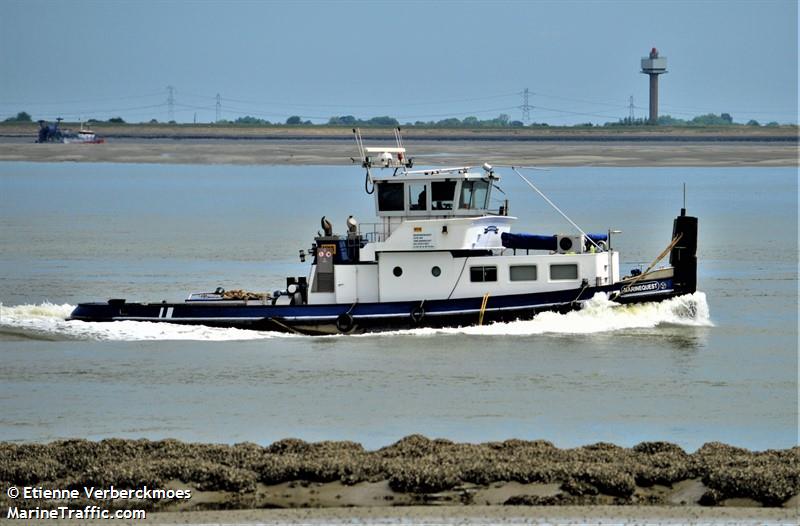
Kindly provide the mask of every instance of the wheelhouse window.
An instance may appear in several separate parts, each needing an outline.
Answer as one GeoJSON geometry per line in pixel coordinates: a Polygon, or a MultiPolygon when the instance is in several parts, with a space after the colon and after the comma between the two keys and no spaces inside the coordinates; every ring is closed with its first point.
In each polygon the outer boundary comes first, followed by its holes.
{"type": "Polygon", "coordinates": [[[537,281],[537,265],[514,265],[510,267],[510,281],[537,281]]]}
{"type": "Polygon", "coordinates": [[[455,199],[455,193],[456,181],[435,181],[431,183],[431,192],[432,210],[452,210],[455,199]]]}
{"type": "Polygon", "coordinates": [[[473,282],[497,282],[497,266],[477,266],[475,267],[470,267],[470,280],[473,282]]]}
{"type": "Polygon", "coordinates": [[[409,210],[427,210],[427,185],[424,183],[409,183],[409,210]]]}
{"type": "Polygon", "coordinates": [[[555,264],[550,266],[550,280],[574,280],[578,278],[578,264],[555,264]]]}
{"type": "Polygon", "coordinates": [[[489,182],[481,180],[465,181],[462,182],[459,208],[464,209],[487,209],[487,203],[489,182]]]}
{"type": "Polygon", "coordinates": [[[378,194],[378,205],[379,211],[404,211],[404,187],[403,183],[385,183],[379,183],[377,188],[378,194]]]}

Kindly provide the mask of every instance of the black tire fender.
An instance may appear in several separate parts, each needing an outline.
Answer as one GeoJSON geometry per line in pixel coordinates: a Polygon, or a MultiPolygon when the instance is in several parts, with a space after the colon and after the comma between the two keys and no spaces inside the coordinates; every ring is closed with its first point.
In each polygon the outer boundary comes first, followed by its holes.
{"type": "Polygon", "coordinates": [[[343,313],[337,317],[336,321],[336,325],[337,329],[340,333],[348,333],[353,329],[355,324],[353,316],[348,313],[343,313]]]}

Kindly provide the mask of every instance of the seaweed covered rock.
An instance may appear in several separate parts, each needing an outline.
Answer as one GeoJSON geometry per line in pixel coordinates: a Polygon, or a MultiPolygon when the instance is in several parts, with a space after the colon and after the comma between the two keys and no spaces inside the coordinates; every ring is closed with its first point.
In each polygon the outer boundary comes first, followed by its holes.
{"type": "Polygon", "coordinates": [[[676,445],[666,442],[643,442],[633,447],[634,457],[638,464],[635,474],[635,481],[638,486],[647,487],[657,484],[669,486],[676,482],[696,477],[695,463],[690,455],[676,445]]]}
{"type": "Polygon", "coordinates": [[[584,481],[571,478],[560,485],[560,489],[573,496],[590,496],[599,494],[599,490],[593,485],[585,481],[584,481]]]}
{"type": "Polygon", "coordinates": [[[411,499],[470,485],[485,486],[506,482],[558,484],[563,493],[551,498],[520,497],[515,504],[531,503],[548,504],[603,502],[607,503],[660,502],[662,489],[645,490],[654,485],[668,486],[684,480],[701,478],[706,487],[703,504],[722,505],[730,498],[749,498],[769,506],[779,506],[800,492],[800,449],[756,452],[712,442],[691,455],[672,443],[643,442],[630,449],[604,443],[562,450],[545,441],[511,440],[481,444],[467,444],[412,435],[377,451],[367,451],[358,443],[343,441],[307,442],[296,439],[281,440],[265,447],[250,443],[232,445],[183,443],[176,440],[67,440],[44,444],[0,444],[0,480],[10,485],[36,485],[79,489],[84,486],[128,488],[159,487],[179,482],[201,491],[223,491],[240,506],[255,496],[258,483],[269,485],[296,482],[303,484],[337,482],[345,484],[386,481],[392,490],[410,494],[411,499]]]}
{"type": "Polygon", "coordinates": [[[394,491],[413,493],[435,493],[453,488],[461,482],[461,471],[458,466],[450,463],[443,463],[434,457],[429,456],[421,459],[416,459],[388,464],[389,472],[389,485],[394,491]]]}
{"type": "Polygon", "coordinates": [[[659,441],[653,442],[642,442],[633,447],[632,450],[636,453],[648,455],[665,454],[669,454],[681,456],[687,454],[684,450],[678,446],[669,442],[659,441]]]}
{"type": "Polygon", "coordinates": [[[800,494],[800,448],[796,447],[788,450],[755,452],[718,443],[708,443],[695,453],[699,471],[702,475],[703,483],[719,496],[718,501],[731,498],[748,498],[756,500],[766,506],[780,506],[794,496],[800,494]]]}
{"type": "Polygon", "coordinates": [[[275,442],[266,448],[268,453],[281,455],[284,454],[304,454],[310,445],[308,443],[299,439],[289,438],[275,442]]]}
{"type": "Polygon", "coordinates": [[[580,480],[588,483],[597,488],[601,493],[617,497],[626,498],[630,497],[634,492],[636,488],[635,480],[631,473],[618,469],[613,466],[607,464],[587,465],[575,475],[580,480]]]}

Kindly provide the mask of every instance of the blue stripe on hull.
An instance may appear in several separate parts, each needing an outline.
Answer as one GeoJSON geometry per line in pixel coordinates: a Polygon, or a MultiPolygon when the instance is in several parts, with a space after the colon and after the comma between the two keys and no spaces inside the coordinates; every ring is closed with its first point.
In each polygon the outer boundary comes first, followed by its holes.
{"type": "MultiPolygon", "coordinates": [[[[255,305],[207,303],[168,303],[150,304],[113,302],[80,304],[73,312],[70,318],[87,321],[105,321],[132,320],[232,327],[321,334],[320,333],[397,329],[424,326],[476,325],[483,300],[482,296],[444,300],[409,301],[355,304],[297,305],[255,305]],[[344,331],[336,322],[344,314],[352,317],[352,327],[348,325],[344,331]]],[[[612,293],[621,292],[615,300],[621,303],[658,301],[691,291],[674,291],[671,279],[645,281],[627,289],[619,284],[603,287],[579,288],[549,292],[495,296],[489,296],[484,317],[485,322],[530,318],[538,312],[549,310],[565,311],[574,309],[598,292],[612,293]]]]}

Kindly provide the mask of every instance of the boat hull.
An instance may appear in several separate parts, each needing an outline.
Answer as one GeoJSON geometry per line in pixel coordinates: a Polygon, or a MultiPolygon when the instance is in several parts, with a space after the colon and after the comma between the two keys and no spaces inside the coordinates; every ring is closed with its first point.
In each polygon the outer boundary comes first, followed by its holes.
{"type": "Polygon", "coordinates": [[[211,301],[175,303],[130,303],[123,300],[79,304],[72,313],[70,319],[90,322],[137,321],[224,327],[316,335],[357,333],[430,327],[436,328],[474,325],[530,319],[540,312],[549,311],[566,312],[579,309],[583,303],[598,293],[608,294],[614,301],[624,304],[660,301],[695,291],[674,288],[672,277],[642,281],[636,283],[622,282],[609,286],[576,288],[550,292],[451,299],[372,303],[309,305],[275,305],[259,301],[211,301]]]}

